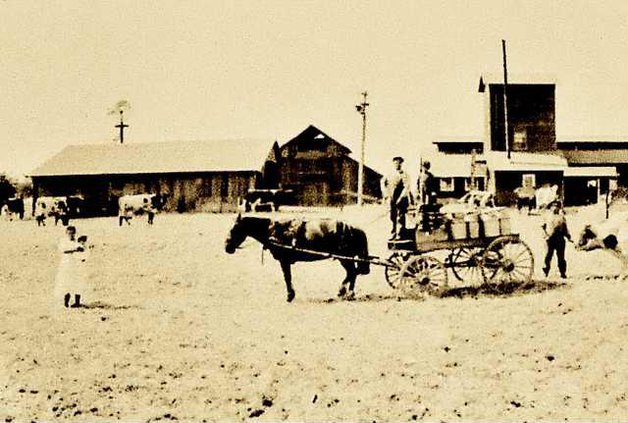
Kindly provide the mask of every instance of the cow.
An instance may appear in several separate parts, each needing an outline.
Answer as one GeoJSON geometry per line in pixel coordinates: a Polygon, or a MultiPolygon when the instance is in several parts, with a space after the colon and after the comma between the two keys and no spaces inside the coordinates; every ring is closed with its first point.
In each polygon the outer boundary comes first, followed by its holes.
{"type": "Polygon", "coordinates": [[[45,221],[47,217],[54,217],[56,226],[60,220],[64,226],[68,225],[70,219],[80,215],[83,204],[83,197],[78,195],[73,196],[46,196],[38,197],[36,201],[34,214],[38,224],[38,226],[45,226],[45,221]]]}
{"type": "Polygon", "coordinates": [[[2,214],[6,220],[12,221],[16,215],[21,221],[24,217],[24,202],[22,198],[8,198],[2,208],[2,214]]]}
{"type": "Polygon", "coordinates": [[[130,226],[130,220],[135,216],[146,214],[148,217],[148,224],[152,225],[154,221],[154,216],[163,207],[163,197],[159,194],[138,194],[136,195],[126,195],[119,198],[118,203],[118,216],[119,226],[121,226],[124,221],[130,226]]]}
{"type": "Polygon", "coordinates": [[[622,264],[622,273],[628,272],[628,212],[624,211],[616,214],[604,221],[596,224],[589,224],[585,225],[578,238],[577,243],[577,249],[581,251],[589,251],[599,249],[603,249],[621,260],[622,264]]]}
{"type": "Polygon", "coordinates": [[[550,205],[557,201],[559,199],[558,194],[558,186],[547,184],[535,190],[535,200],[536,206],[538,210],[545,210],[550,208],[550,205]]]}
{"type": "Polygon", "coordinates": [[[43,196],[36,199],[34,214],[38,224],[38,226],[45,226],[45,222],[48,217],[55,217],[55,226],[60,219],[65,224],[66,197],[43,196]]]}

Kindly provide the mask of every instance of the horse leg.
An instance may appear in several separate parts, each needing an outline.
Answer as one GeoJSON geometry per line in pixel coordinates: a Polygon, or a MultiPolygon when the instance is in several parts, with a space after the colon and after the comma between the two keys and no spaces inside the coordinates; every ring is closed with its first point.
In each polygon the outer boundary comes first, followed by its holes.
{"type": "Polygon", "coordinates": [[[291,263],[282,259],[280,262],[282,271],[283,273],[287,291],[287,302],[292,302],[295,297],[295,292],[292,286],[291,263]]]}
{"type": "Polygon", "coordinates": [[[353,300],[355,296],[354,288],[357,275],[356,266],[352,261],[341,261],[341,265],[342,265],[346,272],[346,276],[341,285],[338,295],[339,297],[344,298],[348,300],[353,300]],[[347,284],[349,285],[347,291],[347,284]]]}

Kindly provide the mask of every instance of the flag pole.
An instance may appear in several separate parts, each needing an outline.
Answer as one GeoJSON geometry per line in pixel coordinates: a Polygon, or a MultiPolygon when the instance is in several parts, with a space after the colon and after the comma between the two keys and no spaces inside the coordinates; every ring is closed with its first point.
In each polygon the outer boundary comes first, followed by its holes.
{"type": "Polygon", "coordinates": [[[425,187],[422,185],[424,185],[423,180],[423,172],[424,174],[423,167],[423,160],[422,155],[421,153],[419,160],[419,190],[418,194],[419,198],[419,200],[423,205],[423,194],[425,187]]]}
{"type": "Polygon", "coordinates": [[[502,39],[503,64],[504,76],[503,103],[504,101],[504,119],[505,141],[505,145],[508,159],[512,158],[511,157],[510,147],[509,132],[508,117],[507,94],[508,81],[507,72],[507,66],[506,45],[506,41],[502,39]]]}

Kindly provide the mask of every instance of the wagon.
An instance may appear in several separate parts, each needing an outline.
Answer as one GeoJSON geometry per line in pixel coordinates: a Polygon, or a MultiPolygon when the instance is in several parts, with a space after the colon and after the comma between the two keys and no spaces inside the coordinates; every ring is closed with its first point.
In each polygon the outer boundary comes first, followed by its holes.
{"type": "Polygon", "coordinates": [[[480,220],[471,230],[471,222],[463,224],[464,229],[460,232],[460,225],[450,219],[444,219],[441,212],[426,212],[422,217],[421,223],[402,240],[389,241],[388,248],[393,253],[387,258],[372,256],[363,257],[342,255],[297,247],[296,245],[284,245],[271,241],[267,244],[275,247],[308,254],[314,256],[358,263],[363,262],[384,267],[385,279],[392,288],[405,291],[422,292],[436,294],[449,288],[448,278],[449,270],[457,280],[467,285],[488,284],[523,284],[531,281],[534,271],[534,257],[531,250],[518,234],[510,233],[508,219],[498,219],[498,228],[488,220],[480,220]]]}
{"type": "Polygon", "coordinates": [[[506,234],[497,236],[484,236],[476,238],[437,240],[428,238],[423,242],[406,241],[398,243],[389,243],[389,248],[394,251],[388,259],[380,263],[385,266],[385,278],[389,285],[395,289],[414,290],[437,293],[448,288],[448,268],[457,280],[470,284],[479,284],[527,283],[531,280],[534,270],[534,257],[528,245],[520,239],[519,234],[506,234]],[[444,259],[436,258],[435,252],[447,254],[444,259]]]}
{"type": "Polygon", "coordinates": [[[405,241],[398,243],[389,243],[389,248],[394,251],[387,259],[372,255],[367,258],[351,257],[273,243],[277,247],[332,259],[349,260],[356,262],[365,262],[385,268],[385,279],[392,288],[407,292],[438,294],[448,289],[448,268],[457,280],[469,284],[523,284],[531,281],[534,270],[534,257],[530,248],[516,233],[497,236],[484,236],[480,238],[473,238],[454,240],[432,240],[415,243],[405,241]],[[432,253],[443,252],[447,254],[444,260],[439,259],[432,253]]]}

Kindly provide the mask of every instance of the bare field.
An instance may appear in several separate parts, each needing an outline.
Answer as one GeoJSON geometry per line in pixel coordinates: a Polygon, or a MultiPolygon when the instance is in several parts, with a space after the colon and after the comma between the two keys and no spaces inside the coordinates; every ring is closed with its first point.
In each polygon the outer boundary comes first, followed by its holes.
{"type": "MultiPolygon", "coordinates": [[[[289,420],[293,421],[532,420],[582,419],[603,421],[624,420],[628,414],[628,324],[626,279],[607,277],[618,273],[621,266],[603,252],[581,253],[568,246],[569,280],[562,282],[554,269],[549,281],[539,277],[543,252],[538,218],[513,214],[513,225],[534,250],[537,272],[535,283],[505,295],[475,289],[442,298],[400,298],[386,284],[382,268],[374,267],[368,276],[358,278],[356,301],[347,302],[334,299],[344,272],[334,261],[295,265],[293,273],[297,299],[288,305],[279,265],[252,240],[232,256],[224,254],[224,240],[234,215],[158,215],[152,228],[143,219],[120,229],[115,218],[75,220],[79,233],[87,233],[95,246],[89,261],[91,271],[88,307],[63,311],[51,300],[59,257],[55,248],[63,227],[37,228],[34,222],[0,222],[0,279],[4,300],[0,316],[0,416],[3,421],[60,420],[91,421],[144,421],[171,420],[190,421],[289,420]]],[[[353,209],[310,212],[341,217],[367,230],[372,253],[385,257],[388,222],[381,207],[371,207],[360,213],[353,209]]],[[[574,233],[589,216],[603,217],[601,210],[593,209],[568,215],[574,233]]]]}

